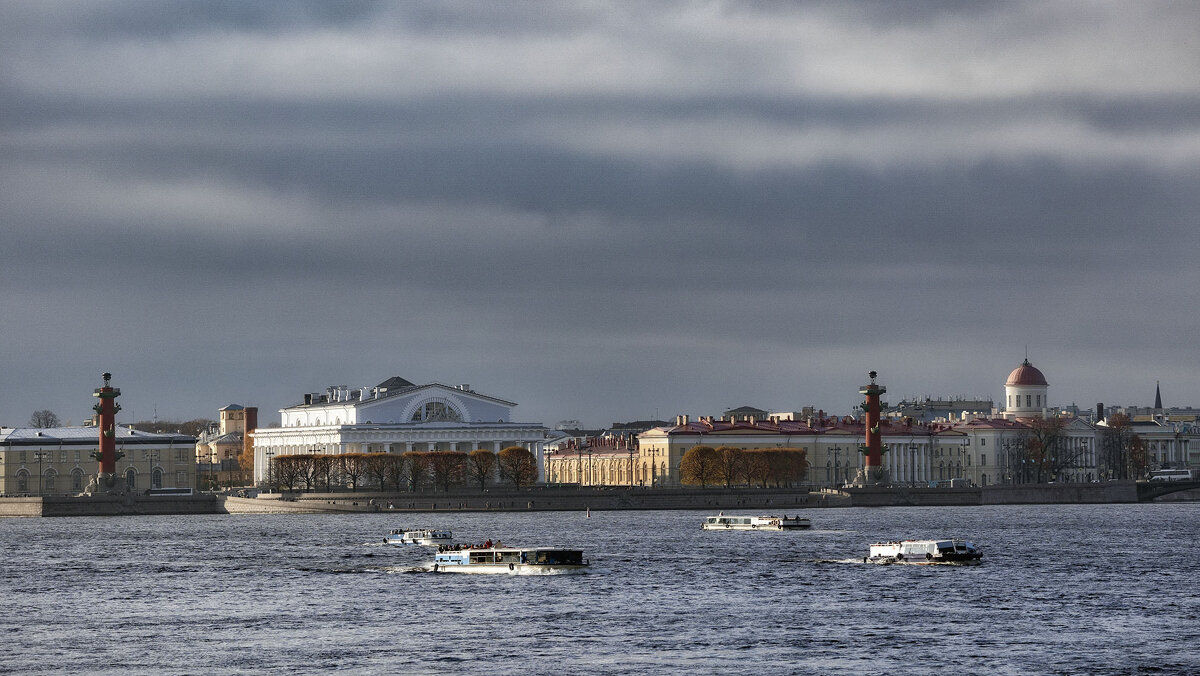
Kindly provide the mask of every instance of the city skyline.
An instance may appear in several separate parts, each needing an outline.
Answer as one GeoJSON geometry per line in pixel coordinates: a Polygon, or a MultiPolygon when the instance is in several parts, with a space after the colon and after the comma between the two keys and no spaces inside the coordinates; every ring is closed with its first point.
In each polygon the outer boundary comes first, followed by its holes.
{"type": "Polygon", "coordinates": [[[1200,368],[1193,350],[1200,274],[1192,258],[1200,199],[1199,7],[1177,3],[677,3],[598,2],[586,4],[126,2],[67,3],[48,0],[0,5],[0,187],[5,246],[0,248],[3,372],[0,423],[20,427],[40,408],[81,424],[105,370],[123,391],[121,421],[210,417],[229,402],[259,407],[262,425],[276,421],[275,411],[329,385],[372,386],[391,376],[470,387],[518,403],[513,419],[547,424],[572,418],[596,427],[623,420],[708,414],[743,405],[778,411],[813,406],[847,414],[872,369],[895,401],[913,395],[1002,398],[1003,379],[1026,356],[1047,375],[1052,405],[1147,405],[1159,382],[1166,407],[1200,405],[1200,368]]]}

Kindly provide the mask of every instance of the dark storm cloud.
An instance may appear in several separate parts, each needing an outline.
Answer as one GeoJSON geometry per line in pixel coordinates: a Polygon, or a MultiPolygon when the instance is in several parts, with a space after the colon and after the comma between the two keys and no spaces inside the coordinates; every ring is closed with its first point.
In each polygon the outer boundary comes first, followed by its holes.
{"type": "MultiPolygon", "coordinates": [[[[993,395],[1027,344],[1070,399],[1136,400],[1125,384],[1179,369],[1198,324],[1190,311],[1161,311],[1195,306],[1194,231],[1200,163],[1200,89],[1193,80],[1198,51],[1185,26],[1196,12],[1168,3],[1134,10],[1100,2],[1078,11],[1040,3],[594,3],[92,3],[11,3],[0,10],[0,213],[7,231],[0,255],[6,353],[29,355],[9,376],[58,401],[87,391],[91,371],[123,371],[127,389],[195,418],[235,399],[272,409],[328,382],[370,384],[386,377],[471,382],[484,392],[520,401],[523,419],[651,417],[737,406],[847,408],[866,368],[879,368],[899,393],[993,395]]],[[[0,422],[23,423],[27,401],[0,398],[0,422]]]]}

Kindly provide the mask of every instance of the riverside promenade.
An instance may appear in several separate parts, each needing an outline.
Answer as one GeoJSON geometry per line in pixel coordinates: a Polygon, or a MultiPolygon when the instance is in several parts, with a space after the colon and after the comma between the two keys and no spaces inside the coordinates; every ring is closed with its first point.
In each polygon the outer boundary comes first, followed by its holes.
{"type": "MultiPolygon", "coordinates": [[[[127,515],[397,512],[647,510],[750,510],[766,514],[797,510],[859,506],[879,507],[900,506],[961,506],[1011,504],[1093,504],[1138,502],[1138,490],[1133,480],[1098,484],[1034,484],[961,488],[919,488],[885,487],[811,490],[807,487],[754,489],[696,488],[611,488],[535,487],[518,490],[494,487],[486,491],[404,492],[264,493],[254,497],[206,494],[190,496],[148,496],[44,497],[0,498],[0,516],[112,516],[127,515]]],[[[1176,499],[1199,499],[1196,495],[1177,494],[1176,499]]]]}

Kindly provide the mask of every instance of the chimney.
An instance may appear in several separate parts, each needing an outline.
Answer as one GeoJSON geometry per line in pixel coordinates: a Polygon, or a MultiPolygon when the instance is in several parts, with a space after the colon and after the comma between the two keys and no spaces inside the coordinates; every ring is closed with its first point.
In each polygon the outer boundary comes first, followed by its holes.
{"type": "Polygon", "coordinates": [[[1103,403],[1096,403],[1096,419],[1098,422],[1105,420],[1105,407],[1103,403]]]}

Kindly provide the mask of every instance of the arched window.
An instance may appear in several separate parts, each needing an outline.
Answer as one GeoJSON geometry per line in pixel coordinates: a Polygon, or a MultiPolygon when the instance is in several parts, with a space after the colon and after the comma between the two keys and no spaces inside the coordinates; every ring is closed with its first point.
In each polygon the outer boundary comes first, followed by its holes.
{"type": "Polygon", "coordinates": [[[454,406],[444,399],[433,399],[426,402],[415,410],[411,418],[411,422],[459,422],[463,419],[461,414],[454,406]]]}
{"type": "Polygon", "coordinates": [[[987,486],[988,484],[988,477],[986,473],[981,475],[981,485],[983,486],[987,486]]]}
{"type": "Polygon", "coordinates": [[[45,473],[43,478],[44,482],[43,487],[43,492],[52,492],[56,490],[56,484],[57,472],[53,469],[48,469],[45,473]]]}
{"type": "Polygon", "coordinates": [[[77,491],[83,491],[83,472],[80,468],[76,468],[71,472],[72,480],[72,490],[77,491]]]}
{"type": "Polygon", "coordinates": [[[125,473],[126,487],[129,492],[136,492],[136,485],[137,473],[133,468],[129,468],[125,473]]]}
{"type": "Polygon", "coordinates": [[[162,480],[163,474],[161,468],[155,468],[153,472],[152,479],[152,488],[158,489],[162,487],[162,480]]]}
{"type": "Polygon", "coordinates": [[[23,469],[17,472],[17,488],[18,492],[27,492],[29,489],[29,473],[23,469]]]}

